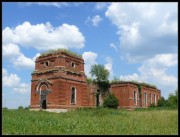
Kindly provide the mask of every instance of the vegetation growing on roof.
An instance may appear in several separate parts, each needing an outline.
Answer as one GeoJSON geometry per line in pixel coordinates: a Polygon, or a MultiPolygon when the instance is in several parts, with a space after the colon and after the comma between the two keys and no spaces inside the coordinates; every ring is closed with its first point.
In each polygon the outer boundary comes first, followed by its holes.
{"type": "Polygon", "coordinates": [[[82,55],[76,53],[66,49],[60,48],[62,49],[50,50],[49,50],[45,52],[41,53],[40,57],[41,56],[45,56],[49,54],[54,54],[60,52],[64,52],[70,55],[75,57],[82,58],[82,55]]]}
{"type": "Polygon", "coordinates": [[[134,80],[128,81],[121,80],[115,77],[111,82],[111,84],[115,84],[124,83],[130,82],[138,85],[150,87],[155,88],[157,88],[155,85],[146,83],[144,82],[139,82],[134,80]]]}

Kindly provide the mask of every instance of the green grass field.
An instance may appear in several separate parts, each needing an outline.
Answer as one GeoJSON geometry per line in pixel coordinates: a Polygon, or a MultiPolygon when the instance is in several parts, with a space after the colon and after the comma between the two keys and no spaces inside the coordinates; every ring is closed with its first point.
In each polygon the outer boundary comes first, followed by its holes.
{"type": "Polygon", "coordinates": [[[65,113],[58,113],[46,112],[38,111],[40,112],[25,110],[2,110],[2,135],[16,134],[20,134],[31,135],[35,134],[42,135],[46,134],[57,135],[64,135],[62,134],[71,135],[130,135],[172,135],[170,134],[178,135],[178,110],[142,110],[138,111],[117,110],[101,108],[96,109],[82,109],[65,113]]]}

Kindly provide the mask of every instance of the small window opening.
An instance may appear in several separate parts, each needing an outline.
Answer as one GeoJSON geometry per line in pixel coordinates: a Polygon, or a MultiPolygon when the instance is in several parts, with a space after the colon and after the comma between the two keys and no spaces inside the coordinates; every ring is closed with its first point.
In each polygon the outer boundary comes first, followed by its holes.
{"type": "Polygon", "coordinates": [[[136,105],[137,98],[136,97],[136,91],[134,91],[134,104],[136,105]]]}
{"type": "Polygon", "coordinates": [[[144,94],[144,102],[146,106],[147,104],[147,100],[146,91],[144,94]]]}
{"type": "Polygon", "coordinates": [[[48,67],[49,66],[49,62],[48,61],[44,63],[45,67],[48,67]]]}
{"type": "Polygon", "coordinates": [[[75,93],[76,95],[75,88],[73,86],[71,93],[71,104],[75,104],[75,100],[76,96],[75,93]]]}
{"type": "Polygon", "coordinates": [[[75,68],[75,63],[72,62],[71,65],[71,67],[75,68]]]}

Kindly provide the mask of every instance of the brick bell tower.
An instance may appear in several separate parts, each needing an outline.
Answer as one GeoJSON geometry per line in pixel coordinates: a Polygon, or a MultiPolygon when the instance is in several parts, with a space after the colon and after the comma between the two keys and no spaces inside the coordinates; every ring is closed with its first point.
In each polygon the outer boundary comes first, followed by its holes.
{"type": "Polygon", "coordinates": [[[37,59],[36,57],[35,65],[35,69],[31,75],[32,75],[31,86],[31,99],[30,108],[33,109],[67,109],[81,107],[88,107],[89,105],[89,95],[87,91],[86,74],[85,76],[84,69],[84,61],[81,57],[74,53],[67,50],[55,50],[57,51],[53,51],[41,54],[37,59]]]}

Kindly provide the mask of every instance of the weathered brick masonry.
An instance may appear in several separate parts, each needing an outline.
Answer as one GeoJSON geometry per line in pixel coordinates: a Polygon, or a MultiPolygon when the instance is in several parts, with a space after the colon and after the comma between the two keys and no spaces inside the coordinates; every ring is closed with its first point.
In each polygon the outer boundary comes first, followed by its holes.
{"type": "Polygon", "coordinates": [[[138,84],[131,82],[120,82],[122,83],[112,84],[111,86],[111,90],[114,95],[119,99],[119,108],[124,108],[129,109],[134,108],[145,107],[149,107],[151,103],[152,104],[157,105],[158,100],[161,96],[160,90],[157,89],[157,88],[145,86],[141,86],[141,92],[139,92],[138,88],[138,84]]]}
{"type": "MultiPolygon", "coordinates": [[[[44,55],[42,55],[37,58],[35,62],[35,69],[32,74],[31,87],[31,98],[30,109],[67,109],[81,107],[96,107],[98,101],[95,95],[98,89],[97,86],[91,84],[87,84],[86,80],[86,76],[84,72],[84,60],[80,57],[74,56],[62,51],[51,53],[44,55]]],[[[111,90],[119,100],[120,108],[148,107],[152,103],[157,104],[157,102],[160,97],[160,90],[150,87],[142,86],[141,97],[139,97],[138,89],[137,85],[129,82],[114,84],[111,85],[111,90]],[[145,98],[146,95],[146,100],[145,98]]],[[[99,101],[101,105],[102,103],[101,97],[99,101]]]]}

